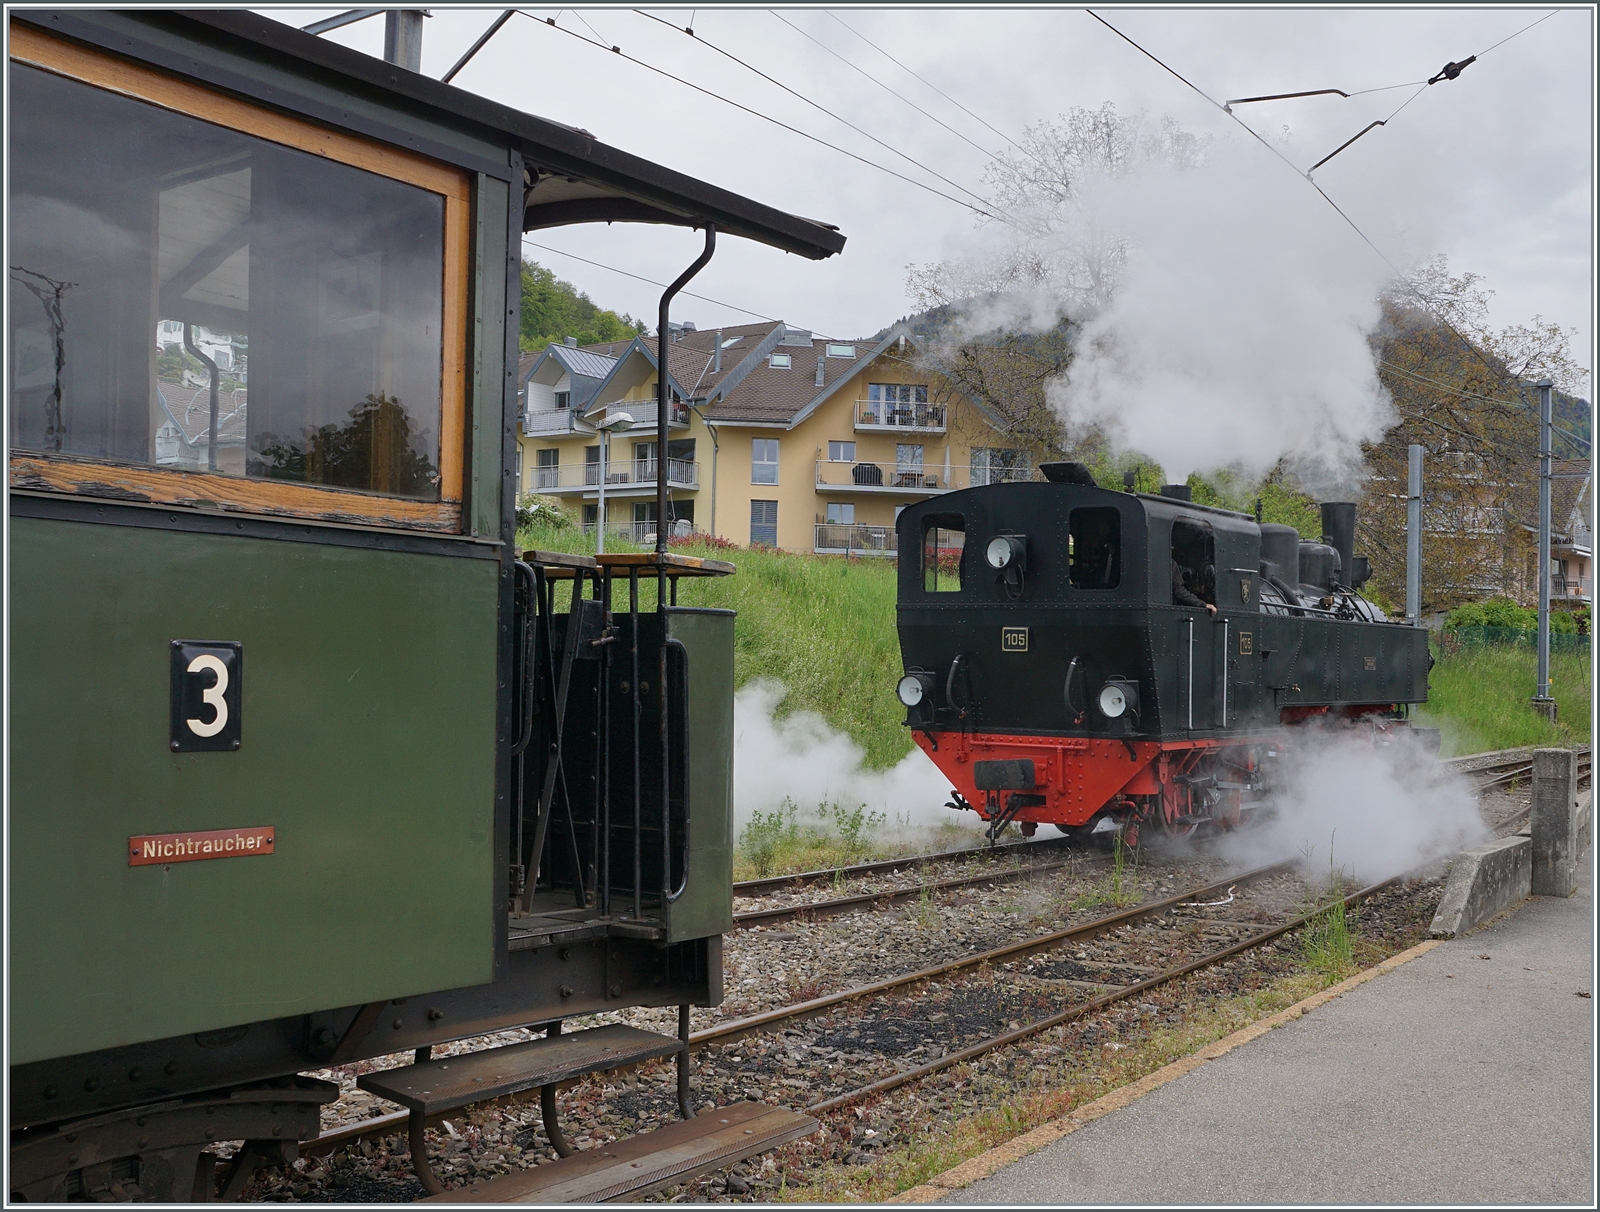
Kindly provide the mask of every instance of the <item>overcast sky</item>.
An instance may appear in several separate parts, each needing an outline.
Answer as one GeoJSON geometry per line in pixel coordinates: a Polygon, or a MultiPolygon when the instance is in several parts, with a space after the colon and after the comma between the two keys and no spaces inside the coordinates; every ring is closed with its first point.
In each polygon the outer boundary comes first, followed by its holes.
{"type": "MultiPolygon", "coordinates": [[[[704,327],[750,321],[750,311],[838,337],[866,336],[914,308],[905,288],[906,267],[959,254],[978,239],[972,211],[543,24],[545,17],[764,114],[958,197],[961,192],[696,41],[720,47],[966,189],[982,195],[987,157],[1033,122],[1111,101],[1122,111],[1169,115],[1194,131],[1248,138],[1239,127],[1079,8],[906,8],[646,9],[679,27],[693,22],[697,40],[626,8],[526,9],[541,20],[514,17],[453,83],[532,113],[586,128],[603,141],[775,206],[838,225],[849,239],[843,254],[818,264],[739,240],[725,240],[693,290],[730,306],[681,298],[673,315],[704,327]]],[[[1419,9],[1101,9],[1097,12],[1216,99],[1321,88],[1361,91],[1428,79],[1448,61],[1481,55],[1459,78],[1432,87],[1317,173],[1318,182],[1397,263],[1436,253],[1488,280],[1496,324],[1528,322],[1537,314],[1578,330],[1578,360],[1593,368],[1594,13],[1589,9],[1428,7],[1419,9]],[[1487,49],[1549,12],[1555,15],[1492,50],[1487,49]]],[[[1388,117],[1416,88],[1242,106],[1238,115],[1283,143],[1291,161],[1306,168],[1370,122],[1388,117]]],[[[562,227],[529,235],[540,244],[665,283],[699,251],[699,235],[648,225],[562,227]]],[[[526,251],[604,305],[653,320],[658,288],[529,244],[526,251]]],[[[436,6],[425,27],[423,72],[441,76],[498,11],[436,6]]],[[[323,36],[381,55],[383,19],[377,17],[323,36]]],[[[270,15],[300,26],[338,9],[276,9],[270,15]]],[[[1349,257],[1373,256],[1352,232],[1349,257]]]]}

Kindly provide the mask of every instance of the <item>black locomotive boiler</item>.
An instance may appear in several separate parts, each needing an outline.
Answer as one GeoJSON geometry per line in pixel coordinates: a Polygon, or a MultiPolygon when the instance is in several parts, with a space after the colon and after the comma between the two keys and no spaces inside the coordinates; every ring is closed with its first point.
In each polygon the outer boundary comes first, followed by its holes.
{"type": "Polygon", "coordinates": [[[1158,495],[1103,490],[1080,463],[1045,464],[1045,482],[1002,483],[951,493],[906,509],[899,518],[898,628],[905,670],[897,689],[916,742],[951,780],[955,807],[975,809],[997,831],[1012,820],[1029,836],[1044,821],[1072,833],[1113,833],[1136,845],[1144,827],[1179,836],[1236,825],[1268,792],[1267,762],[1297,730],[1321,723],[1389,731],[1405,724],[1411,704],[1426,701],[1430,659],[1425,629],[1393,621],[1358,592],[1371,573],[1366,558],[1353,555],[1356,505],[1324,503],[1322,541],[1305,542],[1293,528],[1190,501],[1187,487],[1171,485],[1158,495]]]}

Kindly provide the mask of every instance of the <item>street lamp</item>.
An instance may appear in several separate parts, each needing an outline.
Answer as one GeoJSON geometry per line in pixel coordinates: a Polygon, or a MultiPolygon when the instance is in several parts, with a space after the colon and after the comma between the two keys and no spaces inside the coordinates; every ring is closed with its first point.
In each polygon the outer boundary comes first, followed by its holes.
{"type": "Polygon", "coordinates": [[[631,415],[625,412],[609,416],[604,420],[596,423],[595,427],[600,436],[600,467],[597,497],[597,554],[604,554],[604,529],[606,521],[605,488],[607,478],[609,437],[612,432],[622,432],[631,428],[634,422],[631,415]]]}

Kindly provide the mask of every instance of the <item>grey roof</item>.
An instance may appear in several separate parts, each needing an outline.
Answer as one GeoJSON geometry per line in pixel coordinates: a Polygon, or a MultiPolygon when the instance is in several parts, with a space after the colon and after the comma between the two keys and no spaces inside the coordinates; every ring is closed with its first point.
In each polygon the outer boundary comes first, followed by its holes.
{"type": "Polygon", "coordinates": [[[547,351],[563,364],[571,373],[593,379],[602,380],[608,375],[616,364],[617,359],[593,352],[584,348],[553,344],[547,351]]]}

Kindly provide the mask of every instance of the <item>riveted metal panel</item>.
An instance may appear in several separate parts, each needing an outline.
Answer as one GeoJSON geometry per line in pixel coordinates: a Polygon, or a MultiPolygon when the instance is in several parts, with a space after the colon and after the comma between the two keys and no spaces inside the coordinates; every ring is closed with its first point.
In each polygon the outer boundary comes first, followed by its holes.
{"type": "Polygon", "coordinates": [[[485,561],[15,517],[11,521],[10,1044],[13,1064],[486,981],[490,978],[494,729],[496,564],[485,561]],[[170,642],[199,636],[238,640],[248,661],[241,705],[249,725],[237,752],[173,753],[169,746],[170,642]],[[272,855],[130,867],[127,840],[135,835],[268,826],[276,831],[272,855]]]}
{"type": "Polygon", "coordinates": [[[732,812],[734,611],[673,609],[667,612],[668,634],[686,648],[688,719],[688,802],[689,838],[684,891],[670,908],[669,938],[673,941],[720,934],[732,929],[732,812]]]}

